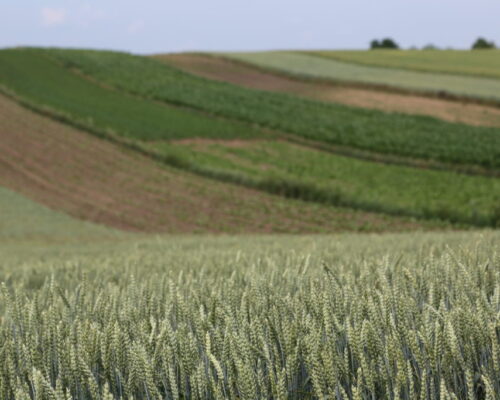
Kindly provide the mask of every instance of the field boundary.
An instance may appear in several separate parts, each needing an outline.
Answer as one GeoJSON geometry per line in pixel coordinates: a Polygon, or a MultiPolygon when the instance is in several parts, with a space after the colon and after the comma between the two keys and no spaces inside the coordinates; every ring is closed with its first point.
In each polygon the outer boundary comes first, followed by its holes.
{"type": "MultiPolygon", "coordinates": [[[[483,74],[478,74],[454,72],[450,72],[449,70],[441,69],[432,71],[422,68],[414,67],[408,68],[404,68],[392,66],[385,66],[357,61],[351,60],[348,61],[337,56],[335,56],[335,50],[313,50],[309,51],[293,50],[291,52],[299,54],[318,57],[320,58],[333,60],[345,63],[384,69],[391,69],[431,74],[436,74],[436,73],[460,77],[473,77],[477,78],[500,79],[498,76],[483,74]],[[332,56],[321,54],[322,51],[329,52],[332,56]]],[[[410,50],[396,50],[399,51],[412,51],[410,50]]],[[[432,50],[436,52],[441,50],[432,50]]]]}
{"type": "MultiPolygon", "coordinates": [[[[231,118],[219,113],[214,113],[198,107],[179,102],[170,101],[150,96],[143,96],[132,91],[104,83],[76,68],[68,68],[63,63],[47,54],[43,54],[43,56],[70,72],[104,89],[129,96],[137,99],[150,101],[163,106],[175,108],[200,114],[204,116],[245,126],[256,126],[262,133],[269,135],[269,139],[280,139],[309,148],[337,155],[384,164],[439,171],[448,171],[471,176],[500,177],[500,170],[468,164],[452,164],[435,160],[414,158],[407,156],[401,156],[394,154],[378,152],[337,144],[333,144],[305,138],[293,133],[272,129],[258,123],[252,123],[243,119],[231,118]]],[[[313,100],[319,103],[328,105],[330,103],[319,100],[313,100]]],[[[171,66],[189,75],[195,75],[190,73],[171,66]]],[[[281,93],[286,96],[296,97],[287,93],[281,93]]],[[[211,82],[209,78],[200,78],[211,82]]],[[[214,57],[226,60],[224,57],[214,57]]],[[[203,53],[189,53],[193,54],[205,54],[203,53]]],[[[241,63],[237,59],[235,63],[241,63]]],[[[225,84],[236,86],[230,83],[225,84]]],[[[231,63],[233,60],[228,59],[231,63]]]]}
{"type": "Polygon", "coordinates": [[[490,219],[464,218],[447,210],[437,211],[424,210],[418,213],[395,207],[387,207],[383,204],[360,202],[340,192],[329,192],[310,184],[293,182],[289,180],[275,179],[258,180],[244,176],[238,173],[231,173],[213,168],[201,167],[175,155],[160,154],[145,148],[139,142],[119,136],[111,129],[104,130],[91,126],[84,121],[76,119],[64,113],[45,106],[41,106],[23,98],[0,84],[0,92],[6,96],[32,111],[54,120],[76,128],[126,149],[140,154],[162,165],[173,167],[195,175],[226,183],[234,184],[286,198],[368,212],[372,212],[397,217],[407,217],[426,220],[448,222],[455,224],[463,228],[467,226],[486,227],[495,227],[498,223],[496,215],[490,219]]]}
{"type": "MultiPolygon", "coordinates": [[[[444,100],[466,104],[473,104],[482,105],[500,108],[500,100],[488,99],[479,98],[479,97],[459,95],[453,94],[444,90],[439,91],[421,90],[413,90],[390,85],[343,80],[338,80],[331,78],[323,78],[311,76],[303,74],[288,72],[281,69],[261,66],[246,61],[238,60],[222,54],[197,52],[184,53],[203,56],[208,56],[231,62],[235,64],[253,68],[259,71],[293,79],[304,82],[312,82],[332,86],[370,90],[412,96],[419,96],[428,98],[444,100]]],[[[298,51],[291,51],[294,53],[304,55],[298,51]]],[[[325,57],[319,57],[323,59],[328,59],[325,57]]]]}

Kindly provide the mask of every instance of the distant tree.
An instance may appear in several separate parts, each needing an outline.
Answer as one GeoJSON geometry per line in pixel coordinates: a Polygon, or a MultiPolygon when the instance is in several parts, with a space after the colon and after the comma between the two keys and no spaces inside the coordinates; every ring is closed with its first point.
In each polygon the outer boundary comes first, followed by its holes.
{"type": "Polygon", "coordinates": [[[483,49],[492,49],[496,48],[495,43],[491,41],[492,42],[490,42],[485,39],[481,37],[477,39],[472,46],[473,51],[474,50],[483,49]]]}
{"type": "Polygon", "coordinates": [[[395,41],[390,38],[386,38],[382,40],[381,45],[382,48],[391,49],[399,49],[399,46],[395,41]]]}
{"type": "Polygon", "coordinates": [[[393,40],[390,38],[386,38],[381,41],[377,40],[372,40],[370,44],[371,49],[399,49],[399,45],[393,40]]]}
{"type": "Polygon", "coordinates": [[[377,40],[372,40],[370,44],[370,48],[372,49],[376,49],[380,48],[380,42],[377,40]]]}

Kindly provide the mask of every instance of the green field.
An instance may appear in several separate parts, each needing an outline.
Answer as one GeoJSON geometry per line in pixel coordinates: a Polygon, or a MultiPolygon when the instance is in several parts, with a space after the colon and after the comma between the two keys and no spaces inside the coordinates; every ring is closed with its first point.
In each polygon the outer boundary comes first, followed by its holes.
{"type": "Polygon", "coordinates": [[[170,139],[196,136],[218,138],[252,138],[260,135],[259,131],[249,126],[233,122],[219,120],[188,110],[152,102],[107,89],[61,67],[37,50],[1,50],[0,55],[0,84],[33,103],[41,109],[47,108],[61,112],[77,124],[115,133],[132,138],[144,140],[170,139]]]}
{"type": "Polygon", "coordinates": [[[187,160],[196,168],[209,171],[222,176],[232,176],[235,181],[272,192],[314,201],[378,212],[424,218],[434,218],[467,224],[493,226],[500,224],[500,180],[486,177],[475,177],[443,171],[432,171],[364,161],[336,155],[283,142],[256,141],[232,143],[194,143],[187,145],[178,145],[155,143],[148,145],[149,150],[164,155],[172,154],[187,160]]]}
{"type": "Polygon", "coordinates": [[[497,129],[475,127],[448,123],[426,117],[392,114],[306,100],[287,95],[246,89],[228,84],[207,80],[182,72],[153,59],[112,52],[52,50],[47,54],[60,60],[69,68],[78,68],[95,79],[123,90],[165,102],[179,104],[248,123],[297,135],[308,139],[383,153],[461,164],[474,164],[489,168],[500,168],[500,136],[497,129]]]}
{"type": "Polygon", "coordinates": [[[433,50],[414,50],[404,51],[379,50],[375,51],[321,51],[307,52],[307,54],[317,55],[336,60],[373,66],[394,68],[428,72],[448,73],[452,74],[496,78],[500,78],[500,50],[476,51],[442,50],[437,51],[433,50]]]}
{"type": "Polygon", "coordinates": [[[343,82],[359,83],[399,88],[412,91],[436,93],[445,92],[453,95],[500,101],[500,79],[452,75],[445,73],[429,73],[393,68],[383,68],[342,61],[308,53],[292,52],[260,52],[258,53],[225,53],[221,55],[228,58],[248,63],[264,68],[302,77],[326,79],[343,82]]]}
{"type": "MultiPolygon", "coordinates": [[[[3,284],[0,312],[0,398],[5,399],[206,399],[406,399],[494,399],[500,390],[500,367],[498,363],[500,288],[498,269],[499,232],[484,232],[475,234],[423,234],[372,236],[363,235],[217,238],[200,237],[141,239],[106,247],[99,243],[83,252],[51,254],[51,247],[30,251],[24,260],[6,257],[0,267],[3,284]]],[[[1,252],[10,250],[0,243],[1,252]]]]}
{"type": "Polygon", "coordinates": [[[17,193],[0,186],[0,240],[3,244],[20,241],[46,243],[57,242],[74,243],[90,241],[94,241],[98,238],[108,240],[123,237],[124,233],[99,225],[77,220],[59,212],[47,208],[17,193]]]}
{"type": "Polygon", "coordinates": [[[385,214],[446,221],[460,224],[480,226],[498,226],[500,189],[497,179],[362,161],[280,141],[263,140],[279,136],[286,140],[297,138],[313,139],[312,143],[347,144],[355,148],[377,150],[402,155],[498,168],[500,164],[500,136],[497,129],[451,124],[429,118],[387,114],[303,100],[289,96],[243,89],[235,86],[197,78],[146,58],[111,52],[40,50],[0,51],[2,84],[40,112],[49,107],[52,116],[102,135],[125,138],[126,145],[154,157],[159,161],[214,179],[247,186],[291,198],[385,214]],[[74,72],[76,66],[104,84],[99,84],[74,72]],[[258,125],[286,130],[288,134],[264,132],[258,125]],[[205,113],[169,106],[181,102],[205,113]],[[193,140],[187,145],[171,140],[188,138],[193,140]],[[232,120],[215,118],[208,113],[224,115],[232,120]],[[60,60],[67,68],[55,63],[51,57],[60,60]],[[132,96],[124,92],[133,92],[143,97],[132,96]],[[218,139],[206,146],[203,141],[218,139]],[[236,147],[228,139],[237,139],[236,147]],[[115,91],[104,85],[116,86],[115,91]],[[150,99],[163,100],[163,104],[150,99]]]}

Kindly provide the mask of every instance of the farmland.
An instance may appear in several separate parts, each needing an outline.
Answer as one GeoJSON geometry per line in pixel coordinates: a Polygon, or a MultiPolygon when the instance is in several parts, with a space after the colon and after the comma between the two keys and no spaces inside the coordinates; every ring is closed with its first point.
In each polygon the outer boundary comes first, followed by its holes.
{"type": "Polygon", "coordinates": [[[62,68],[36,50],[2,50],[0,54],[0,83],[20,96],[33,103],[37,107],[43,109],[47,108],[62,113],[68,121],[78,125],[89,126],[102,131],[116,131],[123,136],[147,140],[177,138],[194,136],[227,138],[255,137],[259,132],[248,126],[210,118],[191,111],[132,97],[104,88],[62,68]]]}
{"type": "Polygon", "coordinates": [[[494,399],[499,391],[498,340],[499,275],[498,270],[498,232],[485,232],[474,234],[425,234],[370,236],[204,238],[200,237],[140,239],[108,248],[101,245],[78,255],[59,254],[43,257],[50,249],[39,250],[26,258],[38,256],[38,261],[27,262],[8,258],[0,270],[3,282],[0,333],[1,354],[0,395],[2,399],[49,399],[160,399],[302,399],[423,398],[494,399]]]}
{"type": "Polygon", "coordinates": [[[54,51],[47,53],[63,61],[67,67],[78,68],[98,80],[128,92],[161,101],[187,106],[227,118],[293,134],[308,139],[383,153],[395,154],[407,157],[430,159],[449,163],[478,165],[488,168],[499,168],[500,137],[494,129],[444,123],[430,118],[395,114],[389,115],[377,111],[356,109],[334,104],[315,102],[279,94],[250,90],[218,82],[210,81],[186,74],[153,60],[121,53],[77,51],[54,51]],[[470,148],[470,140],[474,140],[475,146],[470,148]]]}
{"type": "Polygon", "coordinates": [[[435,94],[446,93],[457,96],[467,96],[471,98],[500,101],[500,79],[489,77],[463,76],[437,72],[429,73],[406,69],[384,68],[343,61],[307,53],[295,52],[263,52],[259,53],[228,53],[220,54],[229,58],[289,74],[316,79],[324,79],[342,82],[360,83],[370,85],[376,85],[388,88],[397,88],[411,91],[435,94]]]}
{"type": "Polygon", "coordinates": [[[376,52],[370,51],[316,51],[307,53],[346,62],[356,63],[373,66],[404,69],[427,72],[450,73],[450,74],[493,78],[500,78],[500,72],[498,67],[500,64],[500,51],[496,50],[486,51],[432,50],[406,51],[376,50],[376,52]]]}
{"type": "Polygon", "coordinates": [[[456,222],[475,225],[495,226],[500,218],[498,206],[500,191],[500,180],[486,177],[475,177],[444,171],[433,171],[381,164],[336,155],[280,141],[233,141],[211,142],[207,140],[192,140],[172,143],[153,143],[148,145],[149,150],[166,154],[170,153],[183,156],[199,169],[216,170],[221,174],[225,173],[250,186],[334,205],[341,205],[366,210],[398,215],[449,220],[456,222]]]}
{"type": "Polygon", "coordinates": [[[98,238],[110,240],[122,236],[121,232],[106,227],[75,219],[66,215],[43,206],[15,192],[0,186],[0,207],[2,211],[0,215],[0,239],[4,244],[17,242],[28,243],[39,241],[46,242],[83,242],[87,240],[94,241],[98,238]]]}
{"type": "MultiPolygon", "coordinates": [[[[382,109],[339,101],[352,87],[299,79],[199,54],[197,67],[180,66],[181,56],[142,57],[118,52],[30,49],[0,50],[0,354],[0,400],[150,400],[157,399],[312,400],[425,399],[494,400],[500,391],[500,259],[500,179],[500,138],[498,124],[483,121],[486,106],[454,103],[452,111],[437,110],[450,104],[435,98],[430,111],[420,113],[411,107],[382,109]]],[[[359,87],[358,98],[376,92],[359,87]]],[[[333,62],[315,55],[308,58],[333,62]]],[[[413,101],[432,100],[416,96],[413,101]]]]}
{"type": "Polygon", "coordinates": [[[23,179],[9,177],[10,187],[23,192],[30,183],[26,194],[53,208],[60,208],[74,216],[132,231],[177,232],[205,231],[222,232],[315,232],[351,230],[403,230],[412,226],[435,227],[451,222],[464,226],[497,226],[499,215],[498,157],[500,137],[496,129],[448,123],[429,118],[385,113],[303,100],[291,96],[247,89],[190,75],[151,59],[110,52],[43,50],[30,49],[1,52],[4,89],[9,96],[46,117],[36,116],[34,112],[25,117],[19,106],[4,97],[4,157],[23,179]],[[40,169],[40,177],[25,173],[46,162],[40,157],[41,141],[37,137],[44,138],[47,155],[62,147],[55,160],[67,163],[67,150],[78,144],[74,167],[62,170],[55,164],[40,169]],[[26,129],[24,119],[38,121],[34,126],[47,126],[47,117],[72,125],[71,136],[64,135],[61,123],[41,129],[29,129],[21,139],[14,132],[26,129]],[[200,198],[205,199],[200,214],[187,211],[200,198]],[[475,174],[491,176],[467,176],[454,168],[461,164],[475,174]],[[22,142],[33,156],[15,153],[22,142]],[[433,164],[429,162],[453,159],[455,164],[433,164]],[[238,215],[242,207],[249,212],[243,219],[238,215]],[[49,184],[55,179],[65,183],[57,186],[49,184]],[[110,166],[116,175],[104,173],[110,166]],[[136,179],[126,178],[132,170],[136,179]],[[240,191],[233,183],[247,188],[240,191]],[[384,151],[363,153],[367,149],[384,151]],[[177,212],[164,213],[167,207],[177,212]],[[330,213],[335,219],[323,218],[330,213]],[[308,210],[299,217],[300,209],[308,210]],[[127,125],[127,117],[135,121],[127,125]]]}
{"type": "Polygon", "coordinates": [[[343,104],[350,106],[416,115],[425,115],[451,122],[462,123],[469,125],[490,126],[500,127],[500,108],[486,105],[452,101],[417,94],[399,93],[330,82],[319,82],[308,79],[299,79],[275,72],[210,54],[184,53],[180,54],[163,54],[153,56],[157,59],[182,70],[206,78],[226,82],[253,89],[287,93],[293,95],[306,97],[321,101],[343,104]]]}
{"type": "MultiPolygon", "coordinates": [[[[77,218],[131,232],[168,233],[308,232],[312,233],[357,230],[379,231],[413,229],[417,227],[435,227],[440,225],[421,223],[409,220],[291,200],[195,176],[179,170],[159,165],[150,159],[83,132],[35,114],[0,95],[0,185],[9,188],[54,210],[58,210],[77,218]]],[[[2,210],[1,218],[9,218],[0,224],[7,226],[14,220],[36,223],[29,211],[21,207],[17,212],[2,210]]]]}

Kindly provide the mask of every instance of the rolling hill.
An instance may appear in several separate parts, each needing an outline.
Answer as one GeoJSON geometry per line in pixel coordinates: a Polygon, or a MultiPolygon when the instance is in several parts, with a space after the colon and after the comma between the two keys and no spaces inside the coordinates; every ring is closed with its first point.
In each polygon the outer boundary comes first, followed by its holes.
{"type": "Polygon", "coordinates": [[[496,226],[499,221],[499,196],[500,136],[497,129],[450,123],[427,117],[389,113],[306,99],[294,95],[251,89],[190,74],[154,59],[115,52],[44,49],[0,50],[0,82],[4,96],[4,160],[19,177],[8,179],[20,192],[27,186],[20,181],[30,181],[31,197],[35,193],[50,206],[80,217],[128,230],[174,232],[208,231],[219,232],[302,231],[309,232],[351,229],[383,230],[384,225],[413,223],[412,218],[431,221],[421,226],[443,226],[441,221],[474,226],[496,226]],[[365,214],[381,219],[367,225],[361,222],[365,214]],[[361,218],[349,225],[350,213],[357,209],[361,218]],[[27,111],[14,104],[12,99],[32,110],[28,116],[16,117],[27,111]],[[53,154],[55,162],[43,167],[47,154],[53,154]],[[49,119],[60,121],[52,127],[42,129],[49,119]],[[31,150],[22,154],[15,151],[21,145],[31,150]],[[330,223],[324,213],[336,216],[330,223]],[[56,135],[65,129],[73,133],[56,135]]]}
{"type": "MultiPolygon", "coordinates": [[[[131,232],[185,233],[204,232],[221,233],[256,232],[330,232],[350,230],[396,230],[437,225],[369,213],[365,213],[291,200],[203,178],[175,169],[162,166],[150,159],[127,149],[27,110],[7,98],[0,95],[0,185],[55,210],[68,214],[76,218],[131,232]]],[[[22,228],[29,221],[36,222],[31,214],[39,214],[48,221],[48,226],[61,226],[43,206],[32,212],[27,200],[13,203],[16,197],[8,192],[2,192],[2,202],[15,208],[3,208],[0,217],[4,237],[33,229],[30,225],[22,228]],[[17,217],[18,225],[10,225],[17,217]]],[[[70,224],[68,235],[79,230],[70,224]]]]}
{"type": "Polygon", "coordinates": [[[416,71],[445,73],[469,76],[495,78],[500,78],[500,50],[477,51],[449,50],[432,50],[402,51],[379,50],[375,51],[316,51],[307,53],[346,62],[382,67],[412,70],[416,71]]]}
{"type": "Polygon", "coordinates": [[[422,116],[376,111],[326,98],[335,87],[328,83],[315,95],[318,82],[279,77],[247,66],[244,71],[253,77],[242,83],[242,70],[210,70],[203,62],[189,68],[168,56],[159,60],[115,52],[20,49],[0,51],[0,399],[238,399],[466,399],[493,400],[500,391],[499,344],[500,275],[499,271],[500,217],[500,129],[463,124],[478,118],[478,108],[457,124],[422,116]]]}
{"type": "Polygon", "coordinates": [[[439,96],[449,95],[459,97],[467,97],[486,100],[500,104],[500,80],[488,77],[453,75],[448,73],[436,72],[431,73],[416,71],[409,69],[388,68],[338,60],[329,56],[330,53],[321,53],[321,57],[315,53],[293,52],[259,52],[257,53],[229,53],[219,54],[228,58],[252,64],[261,67],[301,77],[331,80],[341,82],[357,83],[377,86],[384,89],[394,88],[407,91],[428,93],[439,96]]]}
{"type": "Polygon", "coordinates": [[[415,115],[426,115],[441,119],[446,121],[471,125],[500,127],[500,107],[491,106],[462,101],[453,101],[416,94],[408,93],[399,93],[344,83],[328,82],[324,81],[320,82],[309,79],[300,79],[281,73],[257,67],[253,65],[210,54],[200,53],[155,54],[154,58],[185,71],[205,78],[234,84],[252,89],[287,93],[293,95],[306,97],[321,101],[343,104],[350,106],[415,115]]]}

